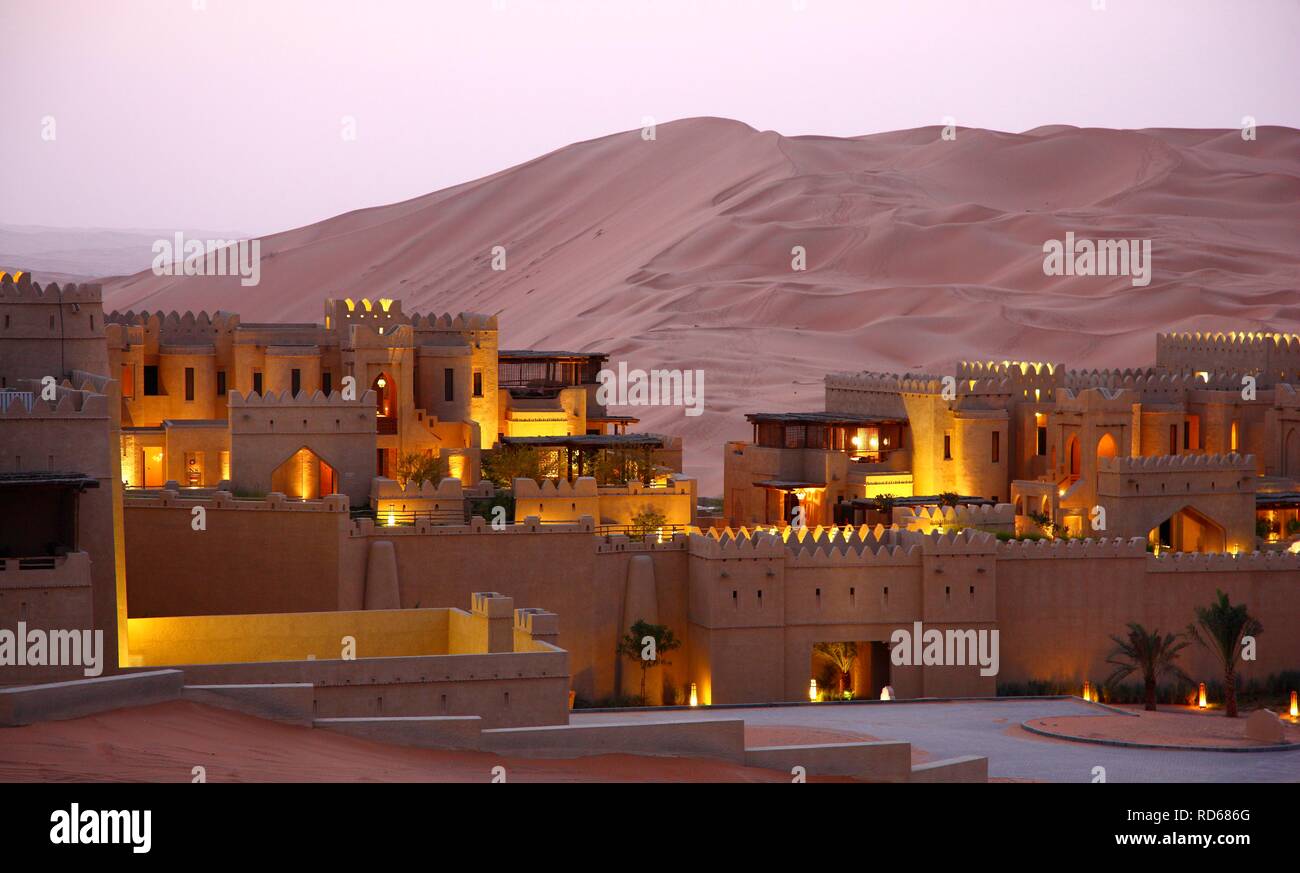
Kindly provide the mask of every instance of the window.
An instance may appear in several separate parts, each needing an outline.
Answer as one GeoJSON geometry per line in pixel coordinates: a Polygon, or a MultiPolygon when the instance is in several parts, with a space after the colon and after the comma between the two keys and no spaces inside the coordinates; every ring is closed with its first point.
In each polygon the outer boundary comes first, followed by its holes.
{"type": "Polygon", "coordinates": [[[144,392],[145,396],[158,396],[160,392],[159,387],[159,375],[158,366],[154,365],[146,365],[144,368],[144,392]]]}
{"type": "Polygon", "coordinates": [[[227,392],[226,379],[226,373],[223,369],[216,372],[216,396],[225,396],[227,392]]]}
{"type": "Polygon", "coordinates": [[[444,368],[444,400],[451,403],[454,399],[454,368],[444,368]]]}
{"type": "Polygon", "coordinates": [[[193,402],[195,394],[195,373],[194,368],[187,367],[184,372],[185,386],[185,402],[193,402]]]}
{"type": "Polygon", "coordinates": [[[1048,454],[1047,441],[1047,426],[1039,426],[1037,429],[1037,445],[1036,454],[1040,456],[1044,456],[1048,454]]]}
{"type": "Polygon", "coordinates": [[[1239,428],[1238,421],[1234,420],[1231,422],[1230,437],[1230,451],[1234,452],[1238,451],[1239,441],[1239,428]]]}
{"type": "Polygon", "coordinates": [[[262,392],[263,385],[262,374],[260,371],[254,371],[253,376],[253,392],[260,395],[262,392]]]}
{"type": "Polygon", "coordinates": [[[482,371],[475,371],[473,374],[473,397],[483,397],[483,386],[482,371]]]}
{"type": "Polygon", "coordinates": [[[291,393],[295,398],[299,393],[301,389],[301,370],[297,368],[291,369],[291,393]]]}
{"type": "Polygon", "coordinates": [[[951,447],[951,434],[944,434],[943,449],[943,460],[952,460],[951,447]]]}
{"type": "Polygon", "coordinates": [[[1178,454],[1178,426],[1175,424],[1170,425],[1169,434],[1169,454],[1174,455],[1178,454]]]}
{"type": "Polygon", "coordinates": [[[332,374],[328,371],[323,371],[321,377],[321,389],[324,394],[328,396],[332,391],[332,374]]]}
{"type": "Polygon", "coordinates": [[[1185,452],[1190,449],[1190,423],[1184,420],[1182,427],[1182,447],[1185,452]]]}
{"type": "Polygon", "coordinates": [[[1000,431],[993,431],[991,436],[992,440],[991,445],[991,457],[992,463],[1000,463],[1000,431]]]}

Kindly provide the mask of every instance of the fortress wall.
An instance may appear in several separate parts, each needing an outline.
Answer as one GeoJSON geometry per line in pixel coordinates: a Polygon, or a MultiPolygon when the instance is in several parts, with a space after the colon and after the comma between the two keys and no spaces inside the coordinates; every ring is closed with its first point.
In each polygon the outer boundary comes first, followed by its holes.
{"type": "Polygon", "coordinates": [[[192,500],[175,496],[125,498],[125,541],[131,617],[141,617],[330,611],[347,607],[340,593],[359,584],[345,585],[339,545],[346,538],[348,523],[347,502],[337,497],[303,503],[287,502],[274,493],[263,500],[236,500],[226,491],[210,499],[192,500]],[[192,530],[193,507],[205,507],[207,530],[192,530]]]}
{"type": "Polygon", "coordinates": [[[682,479],[667,487],[648,487],[637,481],[621,487],[598,487],[593,477],[580,477],[572,483],[546,481],[540,484],[531,479],[518,479],[514,481],[515,517],[520,520],[534,514],[546,522],[572,522],[589,515],[600,524],[630,525],[636,514],[647,509],[655,509],[663,514],[667,525],[690,525],[694,520],[695,497],[694,479],[682,479]]]}
{"type": "Polygon", "coordinates": [[[308,448],[335,470],[335,491],[348,496],[352,506],[366,506],[375,468],[375,394],[367,390],[355,401],[344,401],[337,390],[327,397],[318,391],[312,396],[267,395],[229,393],[229,408],[231,439],[232,482],[239,491],[258,493],[271,490],[275,470],[302,448],[308,448]]]}
{"type": "Polygon", "coordinates": [[[1262,384],[1271,384],[1275,381],[1300,381],[1300,335],[1259,332],[1185,332],[1157,334],[1157,366],[1164,369],[1183,370],[1231,370],[1239,372],[1259,372],[1262,384]]]}
{"type": "Polygon", "coordinates": [[[364,580],[371,543],[390,541],[395,552],[400,604],[403,608],[440,606],[468,601],[474,592],[491,590],[513,598],[517,607],[542,607],[559,615],[559,646],[569,652],[574,686],[580,695],[590,698],[596,694],[597,661],[608,662],[608,650],[596,653],[597,601],[593,525],[589,522],[570,525],[516,524],[498,532],[477,517],[470,525],[433,525],[422,519],[413,526],[379,527],[364,518],[353,523],[342,544],[340,577],[350,586],[343,594],[341,608],[358,609],[364,604],[365,584],[356,585],[356,580],[364,580]]]}
{"type": "Polygon", "coordinates": [[[309,683],[313,688],[316,718],[375,718],[421,716],[480,716],[484,728],[567,723],[568,666],[566,653],[558,649],[549,651],[415,656],[348,660],[318,660],[196,665],[184,667],[186,685],[267,684],[309,683]]]}
{"type": "MultiPolygon", "coordinates": [[[[620,638],[628,632],[627,601],[629,571],[634,557],[648,555],[653,567],[657,616],[638,616],[670,628],[683,643],[681,648],[666,656],[669,664],[650,673],[651,681],[661,681],[656,672],[675,687],[689,690],[689,665],[692,644],[689,611],[689,578],[687,537],[678,533],[672,540],[665,542],[628,542],[626,537],[618,536],[601,539],[595,549],[593,599],[592,675],[596,696],[603,696],[619,687],[619,679],[624,674],[636,676],[640,668],[631,661],[613,654],[620,638]]],[[[561,614],[561,628],[565,619],[561,614]]]]}
{"type": "MultiPolygon", "coordinates": [[[[98,486],[75,495],[77,554],[93,556],[86,570],[72,556],[58,565],[44,585],[34,585],[43,573],[19,569],[16,561],[8,561],[0,589],[16,586],[0,599],[0,626],[12,629],[23,614],[30,616],[32,626],[105,630],[105,673],[116,671],[120,636],[125,630],[125,584],[121,554],[118,499],[121,494],[117,425],[113,413],[117,399],[117,382],[73,370],[71,379],[63,379],[54,401],[40,400],[41,384],[9,382],[10,389],[34,391],[30,412],[22,398],[15,398],[0,414],[0,472],[80,472],[98,481],[98,486]],[[90,592],[75,592],[64,584],[84,582],[90,586],[90,592]]],[[[1,541],[21,543],[35,536],[21,516],[0,520],[0,529],[9,533],[1,541]]],[[[34,487],[26,498],[12,493],[9,500],[54,500],[48,488],[34,487]]],[[[24,668],[13,681],[30,681],[41,678],[24,668]]],[[[0,347],[0,367],[8,366],[10,347],[0,347]]],[[[34,554],[9,554],[8,558],[44,557],[44,548],[34,554]]]]}
{"type": "Polygon", "coordinates": [[[0,376],[5,378],[4,387],[15,388],[15,380],[55,376],[59,378],[71,370],[83,370],[107,375],[108,366],[101,286],[97,284],[49,283],[44,286],[30,281],[30,274],[0,273],[0,320],[6,321],[6,328],[0,335],[0,376]]]}
{"type": "Polygon", "coordinates": [[[356,658],[399,657],[453,653],[449,645],[449,614],[460,610],[440,609],[306,612],[252,615],[197,615],[129,619],[131,653],[136,666],[239,663],[342,658],[344,636],[354,638],[356,658]]]}
{"type": "MultiPolygon", "coordinates": [[[[997,618],[1001,636],[1002,667],[999,682],[1022,683],[1032,679],[1059,679],[1080,685],[1085,678],[1097,683],[1113,669],[1104,662],[1113,645],[1108,636],[1125,634],[1127,622],[1138,622],[1149,630],[1181,633],[1194,618],[1193,607],[1210,605],[1218,588],[1227,592],[1234,603],[1245,601],[1253,614],[1265,617],[1265,633],[1259,637],[1259,660],[1242,668],[1244,678],[1264,678],[1271,673],[1300,668],[1300,637],[1288,632],[1284,617],[1300,614],[1300,558],[1290,556],[1282,558],[1172,555],[1149,556],[1141,539],[1124,542],[1114,540],[1000,544],[999,548],[997,618]]],[[[1221,678],[1215,658],[1197,644],[1185,649],[1179,663],[1198,682],[1221,678]]]]}

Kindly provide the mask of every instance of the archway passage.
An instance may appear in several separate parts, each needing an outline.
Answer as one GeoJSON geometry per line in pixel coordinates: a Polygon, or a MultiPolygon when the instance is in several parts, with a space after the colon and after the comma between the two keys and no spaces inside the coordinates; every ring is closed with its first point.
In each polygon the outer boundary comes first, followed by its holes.
{"type": "Polygon", "coordinates": [[[1148,541],[1165,549],[1181,552],[1223,552],[1226,548],[1226,533],[1224,527],[1191,507],[1185,507],[1152,529],[1148,535],[1148,541]]]}
{"type": "Polygon", "coordinates": [[[1285,437],[1284,444],[1282,475],[1293,477],[1300,477],[1300,429],[1292,428],[1285,437]]]}
{"type": "Polygon", "coordinates": [[[372,381],[371,390],[375,392],[376,401],[377,433],[382,435],[397,433],[397,418],[396,387],[391,375],[386,372],[382,372],[372,381]]]}
{"type": "Polygon", "coordinates": [[[1070,482],[1076,481],[1080,478],[1081,472],[1081,449],[1080,442],[1077,436],[1072,436],[1067,445],[1067,449],[1069,460],[1069,478],[1070,482]]]}
{"type": "Polygon", "coordinates": [[[879,641],[816,642],[812,648],[810,662],[811,678],[817,680],[818,690],[828,699],[841,698],[847,692],[856,698],[878,699],[883,688],[890,684],[889,643],[879,641]]]}
{"type": "Polygon", "coordinates": [[[272,490],[282,492],[288,497],[298,499],[314,499],[336,493],[337,485],[337,475],[335,469],[305,446],[276,468],[272,476],[272,490]]]}
{"type": "Polygon", "coordinates": [[[1109,433],[1104,433],[1098,442],[1096,455],[1098,459],[1109,458],[1115,458],[1118,454],[1118,446],[1113,436],[1109,433]]]}

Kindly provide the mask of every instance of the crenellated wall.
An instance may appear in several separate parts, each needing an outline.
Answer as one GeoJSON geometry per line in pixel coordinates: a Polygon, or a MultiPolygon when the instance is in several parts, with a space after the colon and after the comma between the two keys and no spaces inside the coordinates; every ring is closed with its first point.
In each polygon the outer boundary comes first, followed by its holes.
{"type": "Polygon", "coordinates": [[[375,465],[375,394],[367,391],[354,401],[343,400],[340,393],[291,396],[287,394],[242,395],[236,391],[229,395],[231,454],[231,478],[234,489],[252,493],[265,492],[268,485],[296,497],[312,497],[333,493],[346,495],[353,506],[364,506],[368,502],[375,465]],[[309,473],[283,470],[304,448],[313,456],[300,459],[309,473]],[[327,488],[312,476],[328,478],[329,472],[318,469],[321,461],[333,471],[333,488],[327,488]],[[311,470],[311,463],[318,464],[314,474],[311,470]],[[276,479],[287,476],[284,483],[276,479]]]}

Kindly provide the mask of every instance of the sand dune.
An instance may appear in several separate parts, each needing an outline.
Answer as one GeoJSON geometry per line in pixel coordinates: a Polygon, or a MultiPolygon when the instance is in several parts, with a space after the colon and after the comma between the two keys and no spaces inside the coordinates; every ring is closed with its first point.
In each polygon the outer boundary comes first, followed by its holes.
{"type": "Polygon", "coordinates": [[[721,442],[747,436],[744,411],[819,408],[822,375],[831,369],[940,369],[967,358],[1051,360],[1081,366],[1134,366],[1152,362],[1155,331],[1175,329],[1300,329],[1300,131],[1262,127],[1252,143],[1233,130],[1106,130],[1053,126],[1018,134],[966,129],[947,142],[936,127],[854,138],[786,137],[723,119],[701,118],[661,125],[653,142],[633,131],[576,144],[492,176],[402,203],[362,210],[264,239],[261,285],[243,289],[236,278],[171,278],[142,273],[106,284],[108,304],[118,309],[236,310],[249,320],[319,320],[324,296],[401,297],[408,312],[481,310],[502,315],[503,346],[600,349],[640,367],[699,368],[705,370],[706,413],[689,419],[676,409],[638,410],[647,427],[683,434],[688,440],[687,470],[701,476],[703,493],[720,493],[721,442]],[[1135,288],[1128,277],[1050,277],[1043,274],[1042,244],[1070,232],[1081,238],[1150,238],[1154,252],[1151,283],[1135,288]],[[491,271],[489,253],[495,244],[507,247],[508,270],[491,271]],[[807,271],[791,270],[792,247],[807,249],[807,271]]]}

